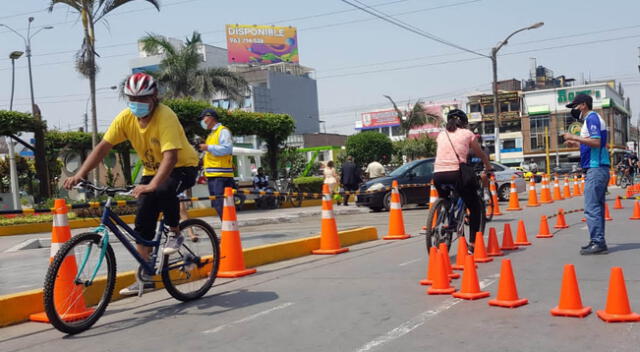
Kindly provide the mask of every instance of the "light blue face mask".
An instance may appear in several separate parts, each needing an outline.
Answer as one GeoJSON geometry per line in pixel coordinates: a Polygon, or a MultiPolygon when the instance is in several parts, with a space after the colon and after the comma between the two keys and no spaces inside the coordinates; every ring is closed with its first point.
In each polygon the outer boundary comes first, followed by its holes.
{"type": "Polygon", "coordinates": [[[134,102],[130,102],[129,101],[128,106],[132,113],[138,118],[143,118],[149,115],[150,111],[150,104],[148,103],[134,102]]]}
{"type": "Polygon", "coordinates": [[[200,121],[200,124],[203,129],[207,130],[209,129],[207,124],[204,120],[204,119],[200,121]]]}

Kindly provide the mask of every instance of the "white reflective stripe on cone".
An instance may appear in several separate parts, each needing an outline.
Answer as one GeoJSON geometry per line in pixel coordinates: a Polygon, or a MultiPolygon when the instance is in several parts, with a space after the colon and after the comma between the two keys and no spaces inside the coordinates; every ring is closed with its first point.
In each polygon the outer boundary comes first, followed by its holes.
{"type": "Polygon", "coordinates": [[[322,210],[322,219],[333,219],[334,217],[333,210],[322,210]]]}
{"type": "Polygon", "coordinates": [[[323,198],[321,198],[325,201],[332,201],[332,197],[331,194],[323,194],[323,198]]]}
{"type": "Polygon", "coordinates": [[[513,193],[517,193],[517,191],[515,187],[511,187],[513,188],[510,188],[510,192],[513,193]]]}
{"type": "Polygon", "coordinates": [[[401,209],[401,204],[396,202],[391,202],[390,207],[390,209],[401,209]]]}
{"type": "Polygon", "coordinates": [[[53,226],[56,227],[64,226],[68,226],[68,218],[66,213],[64,214],[54,214],[53,217],[53,226]]]}
{"type": "Polygon", "coordinates": [[[221,227],[222,231],[239,231],[239,229],[236,221],[223,221],[221,227]]]}
{"type": "MultiPolygon", "coordinates": [[[[60,249],[64,243],[57,243],[53,242],[51,243],[50,252],[50,257],[53,258],[57,253],[60,249]]],[[[73,252],[69,252],[67,255],[67,257],[69,256],[73,256],[73,252]]]]}
{"type": "Polygon", "coordinates": [[[223,206],[226,207],[235,207],[235,203],[233,199],[233,196],[229,197],[225,197],[223,202],[223,206]]]}

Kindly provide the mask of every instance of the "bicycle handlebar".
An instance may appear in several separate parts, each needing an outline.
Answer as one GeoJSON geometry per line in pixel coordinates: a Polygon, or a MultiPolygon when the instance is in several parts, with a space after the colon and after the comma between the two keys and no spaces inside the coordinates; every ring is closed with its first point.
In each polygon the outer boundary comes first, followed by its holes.
{"type": "Polygon", "coordinates": [[[103,194],[114,195],[117,193],[124,194],[128,193],[136,187],[133,185],[127,186],[123,188],[111,187],[107,186],[99,187],[93,184],[87,180],[82,180],[73,188],[82,189],[88,189],[96,191],[99,194],[103,194]]]}

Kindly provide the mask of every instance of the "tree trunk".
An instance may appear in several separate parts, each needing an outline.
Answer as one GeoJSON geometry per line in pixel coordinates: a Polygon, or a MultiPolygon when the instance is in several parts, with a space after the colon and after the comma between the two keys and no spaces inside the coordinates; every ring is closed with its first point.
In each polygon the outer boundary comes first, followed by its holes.
{"type": "Polygon", "coordinates": [[[271,176],[274,181],[278,178],[278,173],[277,160],[279,148],[279,143],[274,140],[267,140],[267,155],[271,172],[271,176]]]}
{"type": "MultiPolygon", "coordinates": [[[[35,165],[37,178],[39,181],[39,192],[37,201],[50,197],[50,184],[47,161],[46,158],[46,153],[44,133],[44,125],[39,123],[34,132],[35,146],[35,165]]],[[[38,107],[34,105],[34,114],[33,118],[37,121],[42,122],[41,113],[38,107]]]]}
{"type": "Polygon", "coordinates": [[[125,183],[125,185],[129,185],[133,183],[131,179],[131,166],[130,151],[128,150],[125,152],[119,152],[119,158],[125,183]]]}
{"type": "MultiPolygon", "coordinates": [[[[90,33],[89,28],[85,28],[85,36],[87,39],[89,47],[89,51],[88,60],[90,69],[89,70],[90,93],[91,105],[92,131],[92,147],[94,150],[99,141],[98,138],[97,109],[96,104],[96,77],[95,54],[95,42],[91,36],[94,32],[93,23],[93,19],[89,18],[88,24],[90,27],[90,33]]],[[[100,182],[100,163],[94,171],[94,183],[97,184],[100,182]]]]}

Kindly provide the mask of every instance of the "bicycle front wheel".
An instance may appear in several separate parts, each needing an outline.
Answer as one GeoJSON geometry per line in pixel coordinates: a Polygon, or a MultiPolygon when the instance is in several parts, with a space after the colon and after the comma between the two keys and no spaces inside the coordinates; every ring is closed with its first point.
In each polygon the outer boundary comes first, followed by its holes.
{"type": "Polygon", "coordinates": [[[303,198],[298,189],[293,187],[289,187],[287,191],[288,193],[288,199],[292,207],[301,207],[303,200],[303,198]],[[293,195],[294,192],[297,195],[293,195]]]}
{"type": "Polygon", "coordinates": [[[438,198],[432,205],[427,216],[426,231],[426,248],[428,254],[431,247],[438,247],[440,243],[445,243],[450,249],[453,232],[457,229],[451,216],[449,216],[450,207],[451,207],[449,199],[438,198]]]}
{"type": "Polygon", "coordinates": [[[55,256],[49,267],[46,275],[43,293],[45,313],[52,325],[61,332],[75,334],[89,329],[103,314],[112,296],[116,277],[116,265],[114,253],[108,242],[103,249],[102,236],[96,233],[84,233],[73,237],[62,246],[55,256]]]}
{"type": "Polygon", "coordinates": [[[170,255],[166,255],[164,259],[164,267],[162,271],[162,279],[166,289],[174,298],[183,301],[188,301],[196,299],[206,294],[213,284],[218,272],[220,256],[219,251],[219,243],[214,230],[205,221],[198,219],[189,219],[179,224],[182,233],[185,237],[185,241],[178,251],[170,255]]]}

